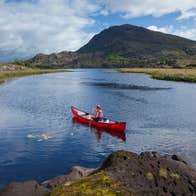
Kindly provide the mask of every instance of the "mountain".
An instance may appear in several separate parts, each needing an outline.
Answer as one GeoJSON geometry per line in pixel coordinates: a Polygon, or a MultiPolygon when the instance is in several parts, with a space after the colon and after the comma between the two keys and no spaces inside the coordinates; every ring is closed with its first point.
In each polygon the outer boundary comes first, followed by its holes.
{"type": "Polygon", "coordinates": [[[196,42],[187,39],[172,35],[162,33],[149,30],[142,27],[139,27],[126,24],[128,25],[124,25],[111,27],[94,36],[87,44],[78,50],[78,52],[84,53],[99,52],[103,52],[109,54],[113,53],[117,53],[129,57],[144,57],[149,55],[153,55],[162,54],[165,49],[169,52],[178,51],[187,54],[193,54],[196,50],[196,42]]]}
{"type": "Polygon", "coordinates": [[[196,65],[196,41],[189,40],[184,38],[172,35],[159,32],[152,31],[142,27],[133,26],[133,25],[126,24],[119,26],[114,26],[104,30],[98,34],[93,37],[88,43],[75,52],[63,52],[55,54],[48,55],[40,54],[27,61],[26,60],[26,64],[31,66],[46,67],[53,67],[57,68],[61,67],[152,67],[173,66],[177,66],[196,65]]]}

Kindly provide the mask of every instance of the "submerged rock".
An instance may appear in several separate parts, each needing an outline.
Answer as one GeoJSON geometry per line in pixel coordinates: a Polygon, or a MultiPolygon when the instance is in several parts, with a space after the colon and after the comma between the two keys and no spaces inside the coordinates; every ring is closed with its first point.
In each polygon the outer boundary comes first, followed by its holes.
{"type": "Polygon", "coordinates": [[[28,193],[25,195],[32,195],[39,196],[51,194],[52,196],[59,195],[71,196],[72,195],[120,195],[125,196],[134,195],[165,195],[172,196],[185,195],[187,196],[196,195],[196,170],[190,166],[183,160],[179,157],[175,155],[169,156],[162,156],[156,152],[144,152],[139,155],[135,153],[124,151],[118,151],[113,153],[107,158],[99,169],[91,169],[79,167],[73,167],[71,173],[68,175],[57,177],[39,184],[37,182],[33,181],[22,183],[16,183],[12,184],[3,192],[0,195],[4,196],[13,195],[19,196],[23,193],[28,193]]]}
{"type": "Polygon", "coordinates": [[[43,182],[42,185],[43,186],[48,189],[52,190],[59,185],[65,182],[68,184],[77,179],[79,179],[83,177],[85,177],[91,174],[97,170],[93,168],[88,168],[77,166],[73,166],[75,167],[72,167],[70,174],[66,175],[58,176],[54,178],[43,182]]]}
{"type": "Polygon", "coordinates": [[[6,189],[1,192],[0,191],[0,196],[43,196],[50,195],[51,191],[55,188],[63,183],[65,183],[69,184],[73,181],[83,177],[85,177],[91,174],[97,170],[93,168],[88,168],[77,166],[75,166],[71,168],[71,170],[70,174],[66,175],[58,176],[52,179],[39,183],[35,181],[17,182],[11,183],[6,189]]]}
{"type": "Polygon", "coordinates": [[[43,133],[44,134],[29,134],[28,133],[27,138],[35,140],[39,142],[53,138],[47,134],[43,133]]]}
{"type": "Polygon", "coordinates": [[[45,188],[40,184],[35,181],[27,181],[25,182],[17,183],[15,182],[10,184],[4,191],[0,193],[0,196],[40,196],[49,195],[50,193],[50,191],[49,190],[45,188]]]}

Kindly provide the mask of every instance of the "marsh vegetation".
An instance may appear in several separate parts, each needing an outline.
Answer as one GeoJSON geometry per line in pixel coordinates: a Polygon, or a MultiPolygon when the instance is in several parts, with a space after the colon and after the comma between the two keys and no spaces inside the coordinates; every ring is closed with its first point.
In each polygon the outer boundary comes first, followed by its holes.
{"type": "Polygon", "coordinates": [[[117,70],[122,73],[142,73],[149,74],[152,78],[162,80],[178,81],[187,82],[196,82],[196,69],[194,68],[184,68],[180,69],[174,68],[122,68],[117,70]]]}

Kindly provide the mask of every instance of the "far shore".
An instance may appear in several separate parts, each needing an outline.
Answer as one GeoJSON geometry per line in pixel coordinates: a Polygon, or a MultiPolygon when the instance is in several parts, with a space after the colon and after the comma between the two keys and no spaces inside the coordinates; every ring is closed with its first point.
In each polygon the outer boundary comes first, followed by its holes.
{"type": "Polygon", "coordinates": [[[4,83],[5,82],[14,78],[15,78],[31,75],[41,74],[56,73],[61,72],[65,72],[68,70],[62,69],[23,69],[23,70],[7,71],[0,71],[0,84],[4,83]]]}
{"type": "Polygon", "coordinates": [[[183,82],[196,83],[196,68],[121,68],[117,70],[122,73],[141,73],[148,74],[152,77],[150,78],[162,80],[175,81],[183,82]]]}
{"type": "MultiPolygon", "coordinates": [[[[151,78],[155,79],[173,81],[196,83],[196,68],[120,68],[116,71],[123,73],[142,73],[147,74],[151,76],[151,78]]],[[[69,70],[65,69],[31,69],[25,68],[25,69],[9,71],[0,71],[0,84],[12,79],[15,78],[31,75],[42,74],[55,73],[62,72],[66,72],[69,70]]]]}

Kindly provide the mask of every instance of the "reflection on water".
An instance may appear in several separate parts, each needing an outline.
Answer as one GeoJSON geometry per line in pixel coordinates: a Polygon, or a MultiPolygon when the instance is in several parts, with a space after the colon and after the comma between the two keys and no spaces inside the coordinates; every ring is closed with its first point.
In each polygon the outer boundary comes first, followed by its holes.
{"type": "Polygon", "coordinates": [[[140,102],[144,104],[147,104],[148,103],[146,99],[144,98],[137,98],[133,96],[127,95],[126,93],[119,91],[113,91],[112,90],[111,95],[118,96],[127,100],[128,99],[129,99],[136,102],[140,102]]]}
{"type": "Polygon", "coordinates": [[[104,87],[112,89],[120,89],[139,90],[148,91],[163,90],[168,90],[172,88],[168,87],[157,87],[141,86],[128,84],[118,83],[110,83],[106,82],[108,83],[100,82],[82,82],[80,83],[84,85],[95,86],[104,87]]]}
{"type": "Polygon", "coordinates": [[[191,84],[154,80],[143,74],[126,74],[118,73],[111,69],[84,69],[73,72],[59,73],[44,75],[37,75],[25,77],[18,79],[0,86],[0,188],[12,181],[22,181],[32,179],[43,181],[51,178],[55,176],[67,173],[73,165],[80,165],[86,167],[98,167],[109,154],[114,151],[123,149],[140,153],[142,151],[158,151],[163,154],[178,154],[196,166],[196,84],[191,84]],[[94,108],[98,103],[102,105],[104,115],[115,121],[127,121],[126,136],[106,130],[101,130],[76,123],[72,123],[72,115],[70,110],[70,106],[77,106],[85,111],[94,112],[94,108]]]}
{"type": "Polygon", "coordinates": [[[80,124],[78,125],[89,127],[89,130],[95,133],[96,138],[97,136],[98,141],[100,141],[102,136],[104,133],[109,134],[114,137],[118,138],[125,142],[126,140],[126,135],[125,131],[115,131],[108,129],[99,128],[91,125],[89,125],[85,123],[80,122],[77,118],[73,117],[72,119],[72,123],[75,124],[80,124]]]}

